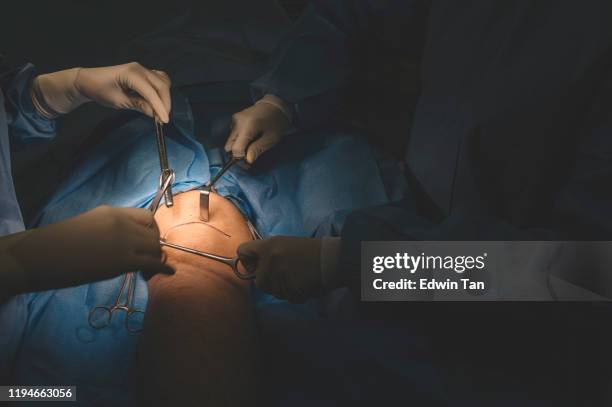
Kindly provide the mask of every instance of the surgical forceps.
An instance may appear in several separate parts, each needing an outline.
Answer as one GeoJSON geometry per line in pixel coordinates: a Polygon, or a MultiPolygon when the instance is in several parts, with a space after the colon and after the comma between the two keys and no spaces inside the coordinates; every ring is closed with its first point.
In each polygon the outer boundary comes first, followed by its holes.
{"type": "Polygon", "coordinates": [[[230,159],[221,169],[200,191],[200,220],[207,222],[209,221],[210,213],[210,192],[212,192],[214,185],[224,174],[228,170],[236,163],[245,157],[238,157],[230,156],[230,159]]]}
{"type": "MultiPolygon", "coordinates": [[[[154,118],[155,130],[157,146],[159,157],[160,164],[161,176],[168,175],[170,170],[168,162],[163,123],[154,118]]],[[[164,196],[166,207],[171,207],[173,204],[173,196],[171,186],[165,190],[164,196]]]]}
{"type": "MultiPolygon", "coordinates": [[[[112,316],[115,311],[124,311],[126,314],[124,322],[126,328],[129,332],[136,333],[140,332],[141,327],[134,328],[133,318],[136,315],[144,317],[144,311],[133,308],[131,306],[135,289],[134,278],[134,272],[128,272],[124,276],[120,290],[113,306],[97,306],[90,310],[88,321],[89,325],[96,329],[101,329],[111,325],[112,316]],[[125,301],[121,303],[122,297],[125,297],[125,301]]],[[[167,171],[160,174],[159,187],[151,203],[148,208],[153,214],[155,214],[163,198],[170,188],[175,179],[175,174],[173,170],[168,169],[167,171]]]]}
{"type": "Polygon", "coordinates": [[[238,266],[240,259],[238,256],[231,258],[217,255],[210,253],[204,252],[179,245],[171,243],[165,242],[164,240],[160,240],[160,244],[164,246],[179,250],[223,263],[230,267],[234,273],[237,277],[243,280],[251,280],[256,278],[255,274],[248,271],[246,267],[247,273],[242,273],[238,266]]]}

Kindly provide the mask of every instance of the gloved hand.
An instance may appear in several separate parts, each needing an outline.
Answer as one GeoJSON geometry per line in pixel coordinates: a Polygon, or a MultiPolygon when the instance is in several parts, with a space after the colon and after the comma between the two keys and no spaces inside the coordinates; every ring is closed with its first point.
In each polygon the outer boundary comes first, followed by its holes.
{"type": "Polygon", "coordinates": [[[32,97],[35,105],[40,112],[50,118],[69,112],[84,103],[94,101],[104,106],[119,109],[128,109],[137,110],[151,117],[156,116],[166,124],[169,120],[169,115],[171,108],[170,88],[171,82],[167,74],[161,71],[148,70],[136,62],[127,64],[96,68],[75,68],[38,76],[33,82],[32,89],[32,97]]]}
{"type": "Polygon", "coordinates": [[[232,129],[225,146],[225,151],[231,152],[234,157],[245,157],[247,164],[253,164],[258,157],[277,144],[284,136],[290,125],[290,118],[281,104],[283,103],[280,99],[275,98],[270,95],[248,108],[233,115],[232,122],[232,129]],[[276,99],[276,103],[271,101],[276,99]]]}
{"type": "Polygon", "coordinates": [[[10,253],[22,267],[26,278],[28,291],[35,291],[72,286],[112,278],[125,272],[141,270],[147,273],[162,272],[172,274],[173,270],[162,262],[162,254],[159,242],[159,232],[150,211],[143,209],[101,206],[83,214],[54,224],[30,231],[26,236],[9,249],[10,253]]]}
{"type": "Polygon", "coordinates": [[[238,248],[238,256],[247,270],[256,272],[256,286],[260,289],[273,295],[278,298],[297,303],[303,302],[310,298],[319,296],[324,293],[321,265],[321,239],[278,236],[262,240],[251,241],[243,244],[238,248]]]}

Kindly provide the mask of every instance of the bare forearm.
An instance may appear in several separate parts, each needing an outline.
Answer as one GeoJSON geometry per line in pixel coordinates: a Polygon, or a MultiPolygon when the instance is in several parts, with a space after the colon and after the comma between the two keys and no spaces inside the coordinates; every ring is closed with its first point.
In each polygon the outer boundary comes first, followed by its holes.
{"type": "Polygon", "coordinates": [[[235,277],[186,266],[178,269],[174,277],[156,276],[149,283],[149,300],[146,320],[140,355],[145,386],[143,394],[148,405],[245,405],[253,397],[255,376],[254,371],[256,352],[254,328],[247,287],[237,284],[235,277]]]}

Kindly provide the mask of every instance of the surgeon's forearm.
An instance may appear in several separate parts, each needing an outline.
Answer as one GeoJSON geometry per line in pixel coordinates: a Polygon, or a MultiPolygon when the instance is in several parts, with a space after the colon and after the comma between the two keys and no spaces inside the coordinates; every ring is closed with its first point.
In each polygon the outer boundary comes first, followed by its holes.
{"type": "Polygon", "coordinates": [[[312,7],[296,24],[280,45],[271,58],[269,70],[250,85],[256,99],[268,94],[272,94],[286,101],[294,113],[294,124],[300,128],[308,128],[316,126],[331,116],[338,101],[338,90],[347,84],[350,76],[349,50],[347,46],[346,33],[336,27],[312,7]]]}
{"type": "Polygon", "coordinates": [[[0,251],[0,305],[11,297],[25,291],[26,283],[25,277],[22,269],[20,265],[8,252],[0,251]]]}
{"type": "Polygon", "coordinates": [[[11,248],[30,233],[27,231],[17,234],[0,237],[0,304],[13,296],[27,291],[28,286],[26,274],[21,263],[18,260],[11,252],[11,248]]]}
{"type": "Polygon", "coordinates": [[[388,48],[391,42],[394,48],[401,46],[400,52],[404,55],[416,58],[420,56],[426,32],[427,10],[430,3],[426,0],[408,0],[386,1],[374,6],[370,0],[327,0],[314,2],[295,24],[287,36],[283,39],[270,59],[269,70],[250,85],[256,98],[266,94],[276,95],[289,103],[294,113],[293,125],[302,129],[315,127],[331,119],[338,110],[338,105],[344,101],[345,90],[354,80],[364,61],[373,58],[368,54],[374,44],[381,49],[388,48]],[[403,38],[399,44],[395,44],[396,38],[403,38]],[[390,38],[391,32],[396,35],[390,38]]]}

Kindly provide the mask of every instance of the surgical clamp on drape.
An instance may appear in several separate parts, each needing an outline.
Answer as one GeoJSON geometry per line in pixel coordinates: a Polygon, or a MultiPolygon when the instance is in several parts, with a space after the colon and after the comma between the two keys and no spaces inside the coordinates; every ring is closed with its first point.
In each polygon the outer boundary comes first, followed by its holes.
{"type": "MultiPolygon", "coordinates": [[[[140,332],[140,328],[135,328],[132,320],[134,315],[143,315],[144,311],[132,308],[132,303],[135,287],[135,279],[134,272],[128,272],[123,276],[122,284],[114,304],[109,306],[99,305],[90,310],[88,321],[90,326],[96,329],[103,329],[111,324],[112,316],[115,311],[124,311],[126,314],[124,323],[127,330],[134,333],[140,332]],[[124,302],[121,301],[123,297],[124,302]]],[[[175,180],[175,174],[173,170],[169,168],[168,163],[163,128],[161,123],[155,120],[155,131],[161,169],[157,191],[148,208],[154,215],[160,204],[162,199],[165,199],[165,204],[169,207],[173,205],[172,192],[171,188],[172,184],[175,180]]]]}
{"type": "Polygon", "coordinates": [[[135,290],[135,277],[133,272],[127,272],[123,278],[121,287],[113,305],[105,306],[97,306],[90,310],[88,318],[88,322],[91,327],[95,329],[102,329],[107,327],[111,324],[113,315],[115,311],[121,311],[125,312],[124,325],[129,332],[136,333],[140,332],[142,328],[140,318],[144,317],[144,311],[132,307],[132,303],[135,290]]]}
{"type": "MultiPolygon", "coordinates": [[[[111,325],[112,316],[115,311],[123,311],[126,313],[124,323],[126,328],[129,332],[136,333],[140,331],[140,327],[135,327],[133,320],[134,315],[144,315],[144,311],[132,307],[132,303],[135,289],[135,279],[134,272],[128,272],[123,276],[122,284],[114,304],[109,306],[99,305],[90,310],[88,321],[90,326],[96,329],[101,329],[111,325]],[[124,302],[120,301],[124,298],[124,302]]],[[[155,214],[164,196],[166,195],[175,179],[174,170],[168,169],[165,177],[163,171],[160,175],[159,186],[153,199],[148,208],[153,214],[155,214]]]]}

